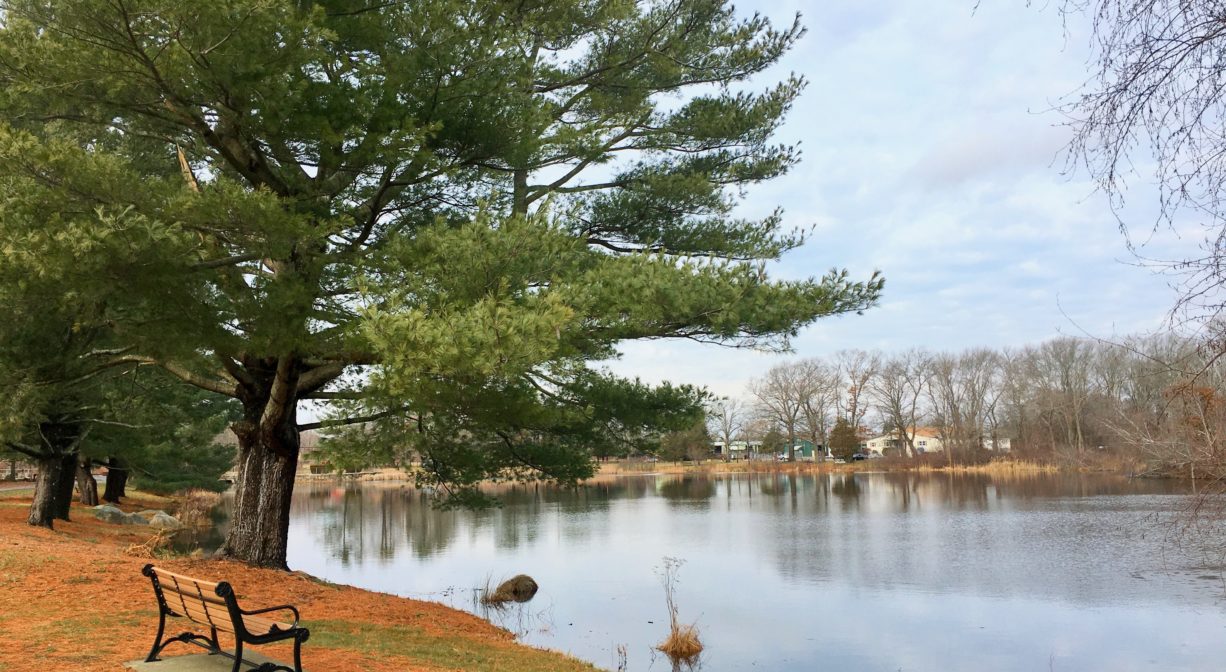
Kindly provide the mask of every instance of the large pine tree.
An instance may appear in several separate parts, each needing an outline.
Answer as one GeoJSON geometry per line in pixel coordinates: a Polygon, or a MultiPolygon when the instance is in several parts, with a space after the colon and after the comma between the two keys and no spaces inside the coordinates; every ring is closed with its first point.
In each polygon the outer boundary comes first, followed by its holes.
{"type": "Polygon", "coordinates": [[[5,0],[0,46],[1,171],[54,196],[65,211],[134,217],[172,242],[153,264],[177,264],[176,277],[129,286],[161,311],[153,322],[134,310],[122,362],[155,362],[189,383],[239,400],[239,481],[226,552],[253,564],[284,567],[290,497],[302,430],[296,411],[303,400],[339,401],[333,423],[367,420],[415,444],[438,483],[466,492],[481,478],[529,473],[570,480],[590,472],[590,445],[693,422],[701,395],[686,386],[653,388],[591,369],[588,363],[610,357],[624,339],[675,338],[772,348],[818,317],[867,308],[882,289],[878,277],[857,283],[840,271],[807,281],[771,282],[761,265],[803,242],[782,227],[779,213],[756,221],[732,215],[745,187],[781,174],[797,161],[795,149],[769,140],[804,83],[796,76],[756,92],[746,82],[777,62],[803,31],[797,23],[778,29],[761,17],[738,18],[723,0],[601,0],[354,2],[347,0],[5,0]]]}

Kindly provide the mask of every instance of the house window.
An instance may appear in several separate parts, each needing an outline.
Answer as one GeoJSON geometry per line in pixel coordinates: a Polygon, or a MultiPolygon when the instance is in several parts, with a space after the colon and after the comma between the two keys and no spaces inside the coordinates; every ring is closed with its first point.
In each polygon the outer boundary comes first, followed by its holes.
{"type": "Polygon", "coordinates": [[[926,440],[921,440],[917,443],[921,447],[925,447],[927,444],[926,440]]]}

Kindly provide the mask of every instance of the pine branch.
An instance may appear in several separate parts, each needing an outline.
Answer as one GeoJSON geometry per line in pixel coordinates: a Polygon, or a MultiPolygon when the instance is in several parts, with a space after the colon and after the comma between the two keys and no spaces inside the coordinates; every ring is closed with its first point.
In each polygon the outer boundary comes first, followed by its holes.
{"type": "MultiPolygon", "coordinates": [[[[336,420],[329,420],[302,424],[298,425],[298,431],[304,431],[343,426],[368,423],[384,418],[393,416],[408,410],[407,406],[387,410],[365,416],[358,416],[336,420]]],[[[408,420],[415,420],[415,416],[406,416],[408,420]]]]}

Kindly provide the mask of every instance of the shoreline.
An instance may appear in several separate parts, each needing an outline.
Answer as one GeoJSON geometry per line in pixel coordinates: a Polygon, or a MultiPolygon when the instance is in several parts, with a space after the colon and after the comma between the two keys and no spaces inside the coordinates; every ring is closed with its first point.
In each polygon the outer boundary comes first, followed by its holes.
{"type": "MultiPolygon", "coordinates": [[[[30,496],[18,490],[0,493],[0,670],[53,669],[99,672],[123,669],[123,662],[145,659],[157,629],[157,606],[148,580],[139,572],[147,562],[206,580],[230,582],[250,608],[290,603],[298,607],[312,636],[303,646],[303,666],[309,670],[364,670],[375,672],[462,670],[512,672],[577,672],[601,669],[562,653],[517,643],[513,634],[474,615],[438,603],[400,597],[325,581],[302,572],[253,568],[231,560],[195,558],[150,552],[145,544],[153,534],[147,528],[109,524],[96,519],[88,508],[74,502],[70,522],[56,521],[55,531],[25,524],[30,496]]],[[[175,499],[136,493],[120,505],[126,511],[168,507],[175,499]]],[[[283,661],[293,659],[289,645],[258,646],[257,651],[283,661]]],[[[201,652],[197,647],[178,643],[166,650],[165,657],[201,652]]]]}
{"type": "MultiPolygon", "coordinates": [[[[1000,458],[985,463],[945,465],[892,458],[881,458],[841,464],[830,462],[756,460],[726,461],[716,459],[690,462],[677,462],[626,460],[598,462],[594,475],[578,484],[597,483],[614,476],[678,475],[714,475],[780,473],[801,474],[917,473],[979,474],[1013,476],[1065,474],[1116,474],[1127,477],[1141,477],[1143,470],[1137,470],[1141,463],[1126,461],[1101,462],[1083,465],[1059,464],[1000,458]]],[[[346,481],[367,482],[411,483],[415,479],[411,471],[394,467],[386,467],[348,474],[298,474],[296,483],[325,483],[346,481]]]]}

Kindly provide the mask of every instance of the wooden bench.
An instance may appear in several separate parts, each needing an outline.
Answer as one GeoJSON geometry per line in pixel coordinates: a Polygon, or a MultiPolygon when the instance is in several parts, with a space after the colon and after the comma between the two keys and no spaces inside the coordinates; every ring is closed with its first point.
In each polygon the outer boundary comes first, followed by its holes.
{"type": "Polygon", "coordinates": [[[250,611],[240,609],[233,590],[227,582],[213,583],[166,571],[147,564],[141,572],[151,579],[159,605],[160,616],[157,636],[145,662],[156,662],[158,654],[170,643],[180,641],[200,645],[212,654],[219,654],[234,660],[233,672],[239,672],[243,663],[255,668],[252,672],[301,672],[300,647],[309,637],[309,630],[298,625],[299,615],[296,607],[285,605],[250,611]],[[242,660],[243,644],[260,645],[290,639],[294,640],[294,668],[266,662],[260,665],[242,660]],[[209,629],[209,636],[186,632],[162,641],[168,616],[187,619],[209,629]],[[235,637],[235,650],[232,655],[222,649],[218,640],[218,631],[229,633],[235,637]],[[260,616],[278,611],[293,615],[293,623],[287,623],[260,616]]]}

